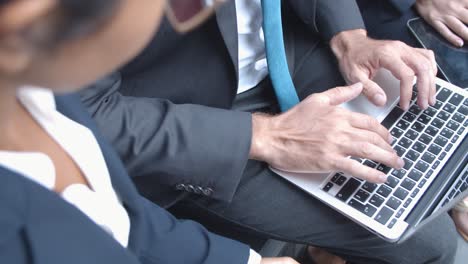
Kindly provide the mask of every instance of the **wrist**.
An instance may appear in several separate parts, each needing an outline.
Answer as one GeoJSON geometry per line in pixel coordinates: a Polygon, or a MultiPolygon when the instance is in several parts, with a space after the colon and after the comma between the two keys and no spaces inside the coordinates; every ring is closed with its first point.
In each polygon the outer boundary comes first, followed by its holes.
{"type": "Polygon", "coordinates": [[[251,146],[249,156],[250,159],[263,161],[268,162],[268,146],[271,141],[271,137],[270,135],[271,131],[270,126],[272,116],[266,114],[260,113],[253,113],[252,116],[252,135],[251,146]]]}
{"type": "Polygon", "coordinates": [[[358,43],[362,41],[367,38],[367,31],[363,29],[357,29],[353,30],[350,30],[341,32],[336,35],[331,39],[330,44],[332,50],[336,57],[337,57],[339,61],[348,50],[356,43],[358,43]]]}

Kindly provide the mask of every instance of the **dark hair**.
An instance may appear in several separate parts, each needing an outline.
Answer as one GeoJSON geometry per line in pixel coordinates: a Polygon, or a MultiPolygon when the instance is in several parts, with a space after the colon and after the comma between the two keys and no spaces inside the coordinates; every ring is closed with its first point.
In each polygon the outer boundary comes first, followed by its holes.
{"type": "MultiPolygon", "coordinates": [[[[93,30],[94,30],[109,16],[115,11],[117,4],[121,0],[58,0],[59,4],[59,10],[58,18],[54,26],[52,36],[48,36],[47,44],[52,44],[49,42],[55,42],[88,33],[93,30]]],[[[0,8],[5,4],[14,1],[16,0],[0,0],[0,8]]],[[[45,40],[39,40],[40,43],[45,40]]]]}

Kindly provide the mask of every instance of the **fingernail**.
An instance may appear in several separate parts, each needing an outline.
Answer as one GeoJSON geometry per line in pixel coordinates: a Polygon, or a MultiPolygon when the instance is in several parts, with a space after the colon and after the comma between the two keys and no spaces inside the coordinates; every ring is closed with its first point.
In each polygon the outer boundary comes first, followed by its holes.
{"type": "Polygon", "coordinates": [[[458,39],[458,43],[459,47],[463,47],[464,45],[464,41],[462,39],[458,39]]]}
{"type": "Polygon", "coordinates": [[[376,104],[380,106],[384,105],[386,103],[385,98],[382,94],[379,93],[379,94],[374,95],[373,99],[376,104]]]}
{"type": "Polygon", "coordinates": [[[378,180],[383,183],[385,183],[387,180],[387,176],[384,174],[382,174],[378,176],[378,180]]]}
{"type": "Polygon", "coordinates": [[[401,104],[400,102],[400,108],[401,106],[402,110],[407,111],[409,108],[409,103],[405,103],[401,104]]]}
{"type": "Polygon", "coordinates": [[[432,100],[431,104],[433,107],[436,103],[436,95],[433,95],[432,98],[431,102],[432,100]]]}
{"type": "Polygon", "coordinates": [[[421,104],[423,104],[421,106],[423,110],[426,110],[428,108],[428,104],[427,100],[423,100],[421,104]]]}
{"type": "Polygon", "coordinates": [[[405,164],[404,160],[400,158],[399,157],[398,163],[399,169],[403,168],[405,164]]]}
{"type": "Polygon", "coordinates": [[[388,143],[390,144],[394,142],[393,141],[394,139],[392,135],[389,135],[388,139],[388,143]]]}

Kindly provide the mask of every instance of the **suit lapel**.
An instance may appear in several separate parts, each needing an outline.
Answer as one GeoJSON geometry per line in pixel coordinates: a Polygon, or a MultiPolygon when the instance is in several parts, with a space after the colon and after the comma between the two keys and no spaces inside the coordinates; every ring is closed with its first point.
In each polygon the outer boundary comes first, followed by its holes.
{"type": "Polygon", "coordinates": [[[220,7],[216,12],[216,17],[219,29],[223,38],[231,59],[234,65],[236,73],[236,77],[238,80],[238,36],[236,12],[235,1],[230,1],[220,7]]]}

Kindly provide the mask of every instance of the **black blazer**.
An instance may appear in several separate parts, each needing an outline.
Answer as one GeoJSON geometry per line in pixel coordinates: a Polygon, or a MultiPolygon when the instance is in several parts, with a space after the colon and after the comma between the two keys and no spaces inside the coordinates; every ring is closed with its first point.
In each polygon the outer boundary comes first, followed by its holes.
{"type": "Polygon", "coordinates": [[[143,198],[137,192],[126,172],[124,167],[112,148],[97,134],[93,123],[81,106],[79,100],[71,96],[61,96],[56,98],[58,110],[73,120],[91,129],[95,135],[103,152],[111,177],[112,185],[119,196],[129,215],[131,223],[131,229],[128,248],[124,249],[111,237],[76,208],[65,201],[56,194],[6,168],[0,167],[0,263],[11,264],[26,264],[41,263],[56,264],[111,263],[115,264],[162,263],[179,264],[196,263],[247,263],[250,249],[245,245],[210,233],[197,223],[190,221],[180,221],[172,217],[169,213],[143,198]]]}
{"type": "MultiPolygon", "coordinates": [[[[188,192],[210,196],[215,199],[231,201],[248,159],[251,136],[251,114],[229,110],[236,95],[238,76],[238,58],[236,14],[234,1],[229,1],[204,25],[185,35],[176,34],[166,21],[152,42],[141,55],[119,72],[96,84],[82,93],[83,101],[97,121],[104,134],[114,145],[142,193],[162,206],[169,206],[188,192]]],[[[283,0],[285,36],[290,33],[298,19],[304,29],[300,35],[310,35],[305,45],[314,45],[319,41],[329,41],[337,32],[364,27],[356,1],[346,0],[283,0]]],[[[289,52],[295,47],[287,46],[288,60],[292,60],[289,52]]]]}

